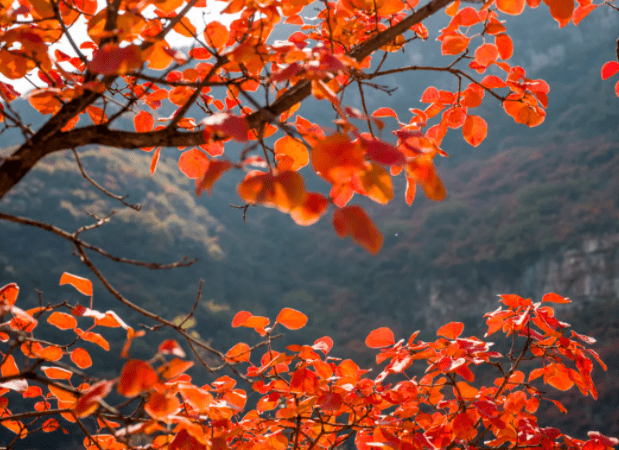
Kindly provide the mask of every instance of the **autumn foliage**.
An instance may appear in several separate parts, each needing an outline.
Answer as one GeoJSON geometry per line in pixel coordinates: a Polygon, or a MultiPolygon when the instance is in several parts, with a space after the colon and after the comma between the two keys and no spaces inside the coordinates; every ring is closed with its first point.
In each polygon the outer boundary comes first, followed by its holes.
{"type": "MultiPolygon", "coordinates": [[[[456,0],[433,0],[423,6],[416,0],[340,0],[333,2],[291,1],[259,2],[232,0],[224,4],[220,18],[198,24],[197,14],[208,6],[204,0],[115,1],[106,5],[96,1],[23,0],[0,7],[2,39],[0,70],[6,81],[0,82],[1,118],[8,127],[21,129],[25,142],[0,167],[0,199],[46,154],[96,143],[123,149],[139,148],[152,153],[151,172],[155,172],[163,151],[169,147],[179,148],[178,169],[196,183],[196,194],[211,193],[219,179],[234,169],[246,173],[237,194],[245,204],[276,208],[302,226],[312,225],[332,209],[332,222],[338,236],[351,238],[371,253],[379,252],[383,238],[365,211],[350,204],[356,194],[383,205],[393,198],[393,177],[403,176],[406,180],[405,202],[411,204],[419,187],[430,200],[441,201],[447,193],[435,167],[435,158],[449,155],[440,145],[449,130],[460,129],[465,142],[476,147],[488,136],[488,122],[475,111],[486,97],[493,97],[516,122],[532,127],[544,122],[550,86],[542,80],[529,78],[525,68],[509,62],[516,50],[509,34],[509,16],[540,6],[540,0],[500,0],[469,4],[456,0]],[[458,83],[454,91],[430,85],[404,118],[390,108],[367,105],[363,92],[385,88],[375,82],[388,74],[417,71],[436,71],[451,74],[458,83]],[[451,61],[443,67],[409,66],[380,70],[392,53],[429,38],[440,40],[440,50],[451,61]],[[32,132],[9,105],[21,94],[25,94],[31,106],[43,115],[53,115],[39,131],[32,132]],[[336,113],[333,122],[313,123],[303,117],[302,103],[308,96],[321,101],[336,113]],[[324,192],[308,192],[305,181],[312,171],[328,184],[324,192]],[[443,10],[446,18],[444,27],[434,33],[422,21],[443,10]],[[290,31],[287,40],[271,41],[269,37],[282,21],[290,31]],[[234,159],[223,150],[231,139],[245,147],[234,159]],[[359,91],[360,104],[347,104],[343,95],[351,89],[359,91]],[[187,39],[189,50],[178,50],[169,44],[172,37],[187,39]],[[23,93],[15,82],[28,79],[37,88],[23,93]],[[132,119],[134,132],[118,126],[126,117],[132,119]],[[307,18],[305,12],[317,7],[321,10],[314,19],[307,18]],[[77,24],[85,24],[85,33],[73,31],[77,24]],[[171,105],[175,111],[166,117],[161,112],[171,105]],[[63,38],[67,45],[54,44],[63,38]]],[[[560,27],[578,23],[603,4],[585,0],[544,0],[544,7],[560,27]]],[[[602,69],[603,80],[619,72],[619,62],[610,60],[602,69]]]]}
{"type": "MultiPolygon", "coordinates": [[[[487,331],[484,338],[498,333],[513,341],[507,355],[491,350],[492,343],[473,336],[463,338],[464,324],[452,322],[440,328],[433,342],[420,341],[416,332],[404,340],[385,327],[370,331],[365,341],[368,348],[380,350],[376,356],[379,373],[359,367],[353,360],[337,358],[332,338],[325,336],[310,344],[276,349],[278,326],[294,331],[305,326],[309,318],[293,308],[282,309],[271,326],[270,319],[241,310],[234,318],[231,326],[252,328],[262,340],[254,344],[239,342],[222,354],[176,327],[189,348],[202,347],[219,357],[220,369],[227,367],[236,377],[224,375],[207,384],[195,385],[191,373],[194,363],[175,339],[164,340],[151,360],[127,359],[115,378],[107,380],[85,370],[92,364],[91,352],[109,351],[105,328],[126,328],[125,356],[136,333],[113,312],[102,313],[80,305],[62,304],[23,310],[16,306],[19,287],[12,283],[0,289],[3,322],[0,336],[4,355],[0,370],[0,423],[14,434],[13,443],[31,433],[62,432],[71,423],[78,423],[84,434],[83,443],[88,450],[137,449],[132,436],[146,436],[149,449],[332,449],[350,441],[360,450],[375,448],[405,449],[470,448],[524,448],[610,450],[619,441],[591,431],[585,441],[537,422],[536,411],[550,406],[566,411],[547,388],[565,391],[575,387],[584,395],[598,396],[592,377],[594,362],[607,369],[591,346],[596,339],[569,330],[569,325],[558,320],[551,305],[571,302],[555,293],[546,294],[539,304],[515,295],[501,295],[502,307],[486,315],[487,331]],[[61,346],[46,343],[37,336],[38,327],[45,322],[67,334],[72,344],[61,346]],[[23,414],[11,409],[19,396],[32,407],[23,414]]],[[[86,281],[65,273],[61,279],[82,292],[86,281]]]]}
{"type": "MultiPolygon", "coordinates": [[[[410,206],[418,192],[437,202],[448,195],[434,162],[449,155],[442,143],[449,130],[459,130],[465,142],[475,147],[485,140],[490,126],[477,109],[487,96],[517,123],[533,128],[545,120],[550,85],[510,61],[517,49],[509,33],[509,17],[539,6],[562,27],[578,23],[598,7],[611,6],[612,1],[534,0],[494,0],[470,3],[459,0],[343,0],[314,2],[310,0],[225,0],[217,20],[196,19],[212,3],[204,0],[20,0],[0,2],[0,121],[24,138],[8,157],[0,159],[0,202],[42,158],[54,152],[72,151],[82,175],[106,195],[130,205],[89,178],[80,162],[78,149],[93,144],[151,153],[150,173],[172,153],[180,171],[195,183],[195,195],[211,194],[222,177],[241,172],[232,205],[245,211],[254,205],[277,209],[301,226],[311,226],[329,213],[334,232],[376,255],[385,240],[365,208],[353,201],[356,194],[381,205],[392,201],[396,176],[406,184],[404,199],[410,206]],[[366,91],[391,91],[379,82],[394,73],[414,74],[421,71],[440,72],[454,77],[454,87],[428,86],[406,114],[366,102],[366,91]],[[394,53],[429,40],[439,40],[445,66],[401,66],[386,69],[394,53]],[[37,130],[24,122],[12,102],[23,95],[44,120],[37,130]],[[311,97],[336,117],[314,124],[300,106],[311,97]],[[434,14],[443,18],[442,28],[430,31],[423,22],[434,14]],[[285,41],[269,38],[280,24],[289,27],[285,41]],[[171,46],[172,35],[190,40],[185,51],[171,46]],[[324,189],[308,190],[312,176],[324,189]],[[359,100],[350,102],[352,89],[359,100]]],[[[0,351],[0,424],[12,433],[11,447],[28,434],[62,432],[70,423],[84,434],[83,443],[88,450],[157,449],[332,449],[350,442],[360,449],[539,449],[608,450],[619,442],[592,431],[584,441],[537,422],[536,411],[549,406],[565,409],[546,389],[577,389],[584,395],[598,396],[592,379],[593,359],[605,367],[591,347],[595,339],[576,333],[556,318],[549,304],[570,302],[557,294],[547,294],[539,304],[515,295],[501,295],[502,308],[485,315],[489,335],[502,334],[512,340],[512,349],[503,356],[482,339],[462,336],[463,324],[452,322],[440,328],[433,342],[396,337],[388,327],[370,331],[364,343],[377,351],[378,374],[332,354],[333,341],[328,335],[310,344],[277,348],[274,331],[304,328],[309,318],[293,308],[283,308],[274,321],[242,310],[235,316],[231,326],[253,329],[259,337],[255,343],[238,342],[225,352],[216,350],[180,325],[132,303],[110,284],[88,256],[93,252],[119,262],[161,269],[190,264],[149,264],[115,257],[81,239],[81,233],[109,221],[108,216],[70,233],[55,226],[0,212],[0,219],[47,230],[70,242],[82,262],[118,301],[154,322],[177,332],[179,341],[164,339],[150,360],[130,359],[131,343],[148,333],[124,322],[115,311],[96,311],[91,280],[64,272],[59,282],[90,298],[87,306],[65,302],[25,310],[19,307],[16,283],[0,288],[0,351]],[[127,334],[120,356],[126,360],[111,379],[91,372],[95,352],[110,351],[107,328],[120,328],[127,334]],[[219,377],[206,384],[194,384],[196,364],[219,377]],[[68,336],[62,345],[45,340],[44,326],[68,336]],[[136,444],[135,436],[146,436],[147,444],[136,444]]],[[[600,70],[604,81],[619,74],[619,62],[610,60],[600,70]]]]}

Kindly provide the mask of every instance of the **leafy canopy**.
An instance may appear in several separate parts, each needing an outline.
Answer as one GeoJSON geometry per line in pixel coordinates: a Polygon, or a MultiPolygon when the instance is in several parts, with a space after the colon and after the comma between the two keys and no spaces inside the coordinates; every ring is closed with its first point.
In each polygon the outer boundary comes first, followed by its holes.
{"type": "MultiPolygon", "coordinates": [[[[551,303],[564,304],[571,300],[550,292],[538,304],[515,295],[501,295],[502,307],[486,315],[487,337],[498,332],[513,340],[509,355],[491,350],[492,343],[476,337],[463,337],[464,325],[454,321],[439,328],[435,342],[417,340],[418,332],[396,342],[393,331],[384,327],[371,331],[364,342],[370,348],[379,349],[375,362],[383,369],[375,376],[351,360],[330,356],[334,341],[326,335],[310,345],[292,345],[277,351],[274,332],[279,325],[293,331],[305,326],[309,318],[293,308],[282,309],[271,327],[269,318],[238,311],[231,326],[251,328],[264,339],[256,344],[237,343],[225,353],[216,351],[184,329],[182,324],[171,324],[192,349],[201,348],[220,360],[221,365],[215,368],[196,352],[200,362],[211,371],[229,367],[236,378],[225,375],[198,387],[188,373],[193,365],[176,339],[163,340],[152,360],[127,359],[117,378],[109,379],[85,372],[92,364],[91,354],[109,350],[105,328],[125,328],[128,337],[122,352],[125,359],[132,341],[141,335],[111,311],[101,312],[79,305],[62,304],[23,310],[16,306],[19,289],[15,283],[0,288],[1,314],[10,316],[0,332],[4,356],[0,369],[0,423],[16,435],[10,446],[31,433],[64,430],[68,423],[78,423],[84,434],[83,443],[88,450],[114,450],[140,448],[132,444],[132,435],[147,435],[148,448],[173,450],[240,449],[333,449],[351,440],[359,450],[378,448],[417,450],[444,448],[611,450],[619,441],[591,431],[587,440],[573,438],[558,429],[540,426],[535,413],[548,402],[565,412],[565,407],[546,392],[545,385],[564,392],[576,386],[583,395],[598,396],[591,376],[594,358],[606,370],[596,352],[589,347],[596,339],[572,331],[568,334],[569,325],[556,319],[551,303]],[[70,336],[71,345],[58,346],[40,340],[34,332],[46,322],[70,336]],[[422,376],[410,374],[413,366],[426,368],[422,376]],[[13,403],[28,410],[20,414],[9,408],[13,403]],[[88,418],[96,418],[96,428],[89,425],[88,418]],[[481,375],[491,382],[488,386],[479,381],[481,375]],[[239,387],[239,381],[246,381],[248,388],[239,387]],[[250,392],[258,398],[248,403],[250,392]]],[[[61,280],[84,294],[84,279],[65,273],[61,280]]]]}
{"type": "MultiPolygon", "coordinates": [[[[234,169],[246,173],[237,190],[243,203],[279,209],[300,225],[311,225],[333,208],[333,226],[340,237],[348,236],[371,253],[379,252],[384,238],[364,210],[349,204],[356,193],[382,205],[393,199],[393,177],[404,175],[407,185],[405,199],[410,205],[419,186],[428,198],[440,202],[447,194],[435,168],[435,157],[448,155],[440,146],[449,129],[461,129],[465,142],[477,147],[487,136],[488,124],[475,110],[487,95],[494,98],[515,121],[533,128],[545,120],[549,86],[543,80],[527,78],[526,69],[509,62],[516,48],[508,33],[509,17],[540,5],[540,0],[503,0],[467,3],[456,0],[432,0],[423,6],[416,0],[265,1],[232,0],[225,2],[219,19],[199,19],[199,12],[214,6],[204,0],[116,0],[105,3],[94,0],[24,0],[2,3],[0,62],[1,121],[23,133],[23,144],[0,165],[0,200],[46,155],[95,143],[123,149],[139,148],[152,154],[151,172],[155,172],[163,148],[174,147],[180,149],[179,169],[196,183],[196,193],[211,192],[219,179],[234,169]],[[417,105],[411,103],[410,115],[401,118],[387,106],[372,110],[364,98],[367,90],[388,90],[379,80],[395,72],[440,71],[457,78],[457,89],[452,91],[429,85],[417,105]],[[451,59],[445,67],[405,66],[383,70],[392,53],[432,38],[441,42],[441,53],[451,59]],[[25,80],[37,88],[25,93],[31,106],[49,119],[35,133],[11,106],[25,80]],[[303,117],[302,102],[311,96],[334,109],[334,121],[315,124],[303,117]],[[329,185],[329,194],[307,191],[305,182],[312,170],[329,185]],[[444,27],[435,32],[424,25],[424,20],[434,14],[445,15],[444,27]],[[243,145],[243,152],[233,158],[223,150],[231,139],[243,145]],[[174,37],[184,37],[191,47],[180,51],[169,44],[174,37]],[[287,39],[275,41],[270,37],[280,25],[286,25],[287,39]],[[359,95],[360,104],[347,104],[344,94],[352,89],[359,95]],[[133,131],[122,126],[123,118],[133,120],[133,131]],[[318,7],[319,13],[311,18],[307,15],[318,7]]],[[[579,22],[602,4],[586,0],[544,0],[545,7],[560,27],[579,22]]],[[[619,63],[610,60],[602,69],[602,79],[610,78],[619,71],[619,63]]]]}

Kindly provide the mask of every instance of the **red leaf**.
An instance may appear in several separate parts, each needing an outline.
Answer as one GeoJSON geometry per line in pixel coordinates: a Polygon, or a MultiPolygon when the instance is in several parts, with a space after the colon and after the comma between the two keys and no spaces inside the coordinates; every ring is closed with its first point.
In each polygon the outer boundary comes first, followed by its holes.
{"type": "Polygon", "coordinates": [[[362,139],[361,143],[367,154],[370,159],[385,165],[391,165],[402,166],[406,161],[404,155],[393,145],[377,139],[362,139]]]}
{"type": "Polygon", "coordinates": [[[465,411],[461,413],[457,414],[453,420],[453,431],[456,436],[461,439],[468,440],[473,439],[477,435],[477,431],[474,423],[465,411]]]}
{"type": "Polygon", "coordinates": [[[602,79],[605,80],[611,77],[617,73],[619,72],[619,62],[615,61],[610,61],[605,63],[602,67],[601,72],[602,79]]]}
{"type": "Polygon", "coordinates": [[[369,333],[365,340],[365,344],[370,348],[381,348],[390,346],[395,344],[394,334],[393,334],[392,330],[386,327],[382,327],[374,330],[369,333]]]}
{"type": "Polygon", "coordinates": [[[289,308],[283,308],[278,315],[275,322],[276,324],[279,323],[285,327],[292,330],[296,330],[301,328],[305,326],[308,320],[307,316],[300,312],[296,310],[289,308]]]}
{"type": "Polygon", "coordinates": [[[61,277],[59,285],[70,284],[82,294],[88,296],[92,296],[93,294],[92,282],[90,280],[74,275],[64,272],[61,277]]]}
{"type": "Polygon", "coordinates": [[[205,174],[209,166],[209,159],[202,151],[197,148],[193,148],[193,149],[183,152],[179,159],[178,165],[181,172],[191,179],[197,179],[205,174]]]}
{"type": "Polygon", "coordinates": [[[143,61],[142,56],[142,52],[139,46],[132,44],[123,48],[115,44],[106,44],[97,51],[93,59],[89,64],[89,69],[91,72],[98,73],[105,75],[122,75],[132,71],[141,67],[143,61]]]}
{"type": "Polygon", "coordinates": [[[455,322],[451,322],[439,328],[437,332],[437,336],[442,336],[448,339],[456,339],[462,332],[464,327],[464,323],[455,322]]]}
{"type": "Polygon", "coordinates": [[[62,330],[73,329],[77,326],[77,320],[73,317],[67,314],[60,312],[53,312],[47,319],[48,323],[62,330]]]}
{"type": "Polygon", "coordinates": [[[383,236],[362,208],[356,205],[336,210],[333,217],[333,225],[338,235],[342,238],[349,236],[358,244],[365,248],[370,254],[377,254],[381,249],[383,242],[383,236]]]}
{"type": "Polygon", "coordinates": [[[549,7],[551,16],[558,22],[560,27],[563,27],[569,23],[572,17],[574,9],[574,0],[543,0],[549,7]]]}
{"type": "Polygon", "coordinates": [[[208,139],[213,131],[227,137],[228,136],[240,142],[244,142],[248,140],[249,127],[245,118],[227,113],[215,113],[201,121],[201,125],[205,126],[205,133],[208,139]]]}
{"type": "Polygon", "coordinates": [[[126,397],[133,397],[145,391],[149,390],[157,384],[158,380],[157,374],[150,364],[144,361],[136,360],[129,360],[123,367],[117,386],[117,391],[122,395],[126,397]]]}
{"type": "Polygon", "coordinates": [[[0,288],[0,304],[11,307],[15,304],[19,291],[19,287],[14,283],[10,283],[0,288]]]}
{"type": "Polygon", "coordinates": [[[158,349],[158,352],[165,355],[166,354],[173,355],[177,356],[181,358],[185,357],[185,353],[176,340],[171,339],[167,339],[161,343],[158,349]]]}
{"type": "Polygon", "coordinates": [[[543,302],[549,302],[562,304],[571,303],[571,301],[569,298],[565,298],[555,293],[548,293],[543,296],[542,301],[543,302]]]}

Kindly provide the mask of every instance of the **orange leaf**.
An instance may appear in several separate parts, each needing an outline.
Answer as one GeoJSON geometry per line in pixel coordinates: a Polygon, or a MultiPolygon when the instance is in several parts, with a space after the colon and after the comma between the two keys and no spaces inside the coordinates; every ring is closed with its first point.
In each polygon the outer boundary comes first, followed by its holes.
{"type": "Polygon", "coordinates": [[[499,55],[501,59],[506,60],[512,56],[513,52],[513,43],[511,39],[508,35],[504,33],[500,33],[495,36],[495,43],[498,49],[499,55]]]}
{"type": "Polygon", "coordinates": [[[299,225],[304,226],[308,226],[317,222],[326,211],[328,207],[328,200],[321,194],[311,192],[313,193],[307,193],[302,204],[299,205],[290,211],[291,218],[299,225]]]}
{"type": "Polygon", "coordinates": [[[426,103],[434,103],[438,101],[439,101],[439,93],[438,89],[432,86],[426,88],[422,95],[421,100],[421,102],[426,103]]]}
{"type": "Polygon", "coordinates": [[[478,47],[475,52],[475,61],[480,65],[486,67],[496,61],[499,55],[499,51],[497,45],[493,44],[485,43],[478,47]]]}
{"type": "Polygon", "coordinates": [[[195,364],[191,361],[186,361],[179,358],[175,358],[163,366],[158,369],[158,371],[162,377],[169,380],[175,378],[183,373],[195,364]]]}
{"type": "Polygon", "coordinates": [[[48,346],[36,352],[36,355],[40,358],[44,359],[48,361],[57,361],[62,358],[63,352],[60,347],[52,346],[48,346]]]}
{"type": "Polygon", "coordinates": [[[396,119],[397,120],[399,120],[397,115],[393,109],[386,107],[381,107],[372,113],[373,118],[374,117],[392,117],[396,119]]]}
{"type": "Polygon", "coordinates": [[[432,159],[422,156],[414,159],[406,165],[406,171],[408,176],[417,183],[420,184],[426,196],[430,199],[436,201],[440,201],[444,199],[446,195],[446,191],[442,182],[436,173],[436,171],[432,159]]]}
{"type": "Polygon", "coordinates": [[[157,147],[157,148],[151,160],[150,168],[150,172],[152,176],[153,175],[156,169],[159,159],[161,148],[162,147],[157,147]]]}
{"type": "Polygon", "coordinates": [[[101,399],[108,395],[112,388],[114,381],[102,380],[89,387],[78,400],[73,411],[78,418],[86,417],[96,410],[101,399]]]}
{"type": "Polygon", "coordinates": [[[69,381],[73,373],[73,372],[62,368],[56,367],[42,366],[41,369],[45,374],[48,378],[55,379],[63,379],[69,381]]]}
{"type": "Polygon", "coordinates": [[[13,306],[15,304],[19,291],[19,287],[14,283],[10,283],[0,288],[0,304],[9,306],[13,306]]]}
{"type": "Polygon", "coordinates": [[[588,4],[590,5],[582,6],[584,5],[580,5],[574,10],[573,17],[573,22],[575,26],[577,25],[588,15],[595,9],[600,5],[588,4]]]}
{"type": "Polygon", "coordinates": [[[338,235],[342,238],[347,236],[351,236],[353,241],[365,248],[369,253],[376,254],[380,251],[383,243],[383,236],[372,221],[361,207],[355,205],[336,210],[333,216],[333,225],[338,235]]]}
{"type": "Polygon", "coordinates": [[[472,146],[476,147],[486,138],[487,132],[487,125],[486,121],[482,118],[478,116],[474,115],[468,115],[464,123],[462,130],[464,139],[472,146]]]}
{"type": "Polygon", "coordinates": [[[502,12],[507,14],[514,15],[519,15],[523,12],[525,4],[525,0],[497,0],[496,4],[498,9],[502,12]]]}
{"type": "Polygon", "coordinates": [[[286,135],[276,141],[274,145],[275,157],[278,162],[277,167],[279,171],[284,171],[288,170],[292,171],[296,171],[305,166],[309,163],[309,153],[305,145],[298,140],[286,135]]]}
{"type": "Polygon", "coordinates": [[[178,165],[181,172],[191,179],[197,179],[205,174],[209,166],[209,159],[202,151],[197,148],[193,148],[193,149],[183,152],[179,159],[178,165]]]}
{"type": "Polygon", "coordinates": [[[200,195],[203,190],[207,190],[210,193],[215,182],[227,171],[234,167],[234,164],[229,161],[223,160],[212,160],[209,165],[206,171],[201,178],[197,179],[196,184],[196,195],[200,195]]]}
{"type": "Polygon", "coordinates": [[[369,333],[365,340],[365,344],[370,348],[381,348],[390,346],[395,344],[394,334],[393,334],[392,330],[386,327],[382,327],[374,330],[369,333]]]}
{"type": "Polygon", "coordinates": [[[150,416],[156,419],[165,421],[165,419],[175,413],[180,407],[180,402],[174,394],[169,394],[152,391],[144,408],[144,409],[150,416]]]}
{"type": "Polygon", "coordinates": [[[74,275],[64,272],[61,277],[59,285],[70,284],[82,294],[88,296],[92,296],[93,294],[92,282],[90,280],[74,275]]]}
{"type": "Polygon", "coordinates": [[[227,28],[218,21],[213,21],[206,25],[203,33],[207,44],[215,49],[220,50],[224,47],[227,42],[229,37],[229,33],[227,28]]]}
{"type": "Polygon", "coordinates": [[[249,362],[250,358],[250,348],[247,344],[243,343],[238,343],[232,347],[225,355],[226,361],[231,362],[243,362],[241,361],[249,362]]]}
{"type": "Polygon", "coordinates": [[[3,377],[8,377],[19,374],[20,372],[15,362],[13,355],[7,355],[3,360],[0,368],[0,372],[3,377]]]}
{"type": "Polygon", "coordinates": [[[406,177],[407,183],[406,191],[405,196],[405,201],[410,207],[414,199],[416,191],[416,185],[415,180],[409,177],[406,177]]]}
{"type": "Polygon", "coordinates": [[[349,181],[354,173],[365,170],[365,159],[362,150],[358,144],[352,143],[348,136],[340,133],[336,133],[315,143],[311,151],[313,168],[319,176],[332,183],[340,183],[349,181]]]}
{"type": "Polygon", "coordinates": [[[86,341],[88,341],[98,345],[105,350],[109,351],[110,347],[108,341],[99,334],[92,332],[85,332],[80,334],[80,338],[86,341]]]}
{"type": "Polygon", "coordinates": [[[601,76],[603,80],[605,80],[611,77],[617,73],[619,72],[619,62],[615,61],[610,61],[605,63],[602,67],[601,72],[601,76]]]}
{"type": "Polygon", "coordinates": [[[393,187],[391,177],[387,171],[377,164],[371,164],[370,168],[364,172],[359,177],[359,182],[354,191],[366,196],[376,202],[382,204],[388,203],[393,197],[393,187]]]}
{"type": "Polygon", "coordinates": [[[456,55],[464,51],[468,46],[470,40],[471,39],[459,34],[452,34],[444,37],[441,47],[441,51],[443,55],[456,55]]]}
{"type": "Polygon", "coordinates": [[[437,336],[442,336],[448,339],[456,339],[462,332],[464,327],[464,323],[455,322],[451,322],[441,327],[437,332],[437,336]]]}
{"type": "Polygon", "coordinates": [[[507,114],[514,118],[514,120],[518,123],[524,124],[530,127],[538,126],[544,121],[546,112],[538,106],[531,106],[526,102],[512,97],[513,94],[508,96],[507,100],[503,102],[503,106],[507,114]]]}
{"type": "Polygon", "coordinates": [[[237,327],[242,326],[243,323],[253,315],[249,312],[245,311],[240,311],[235,314],[235,315],[233,319],[232,324],[231,326],[236,328],[237,327]]]}
{"type": "Polygon", "coordinates": [[[181,35],[189,38],[193,38],[196,34],[196,29],[191,22],[187,17],[182,17],[178,23],[173,27],[173,30],[181,35]]]}
{"type": "Polygon", "coordinates": [[[72,329],[76,328],[77,324],[77,320],[73,317],[67,314],[60,312],[54,312],[48,317],[47,321],[52,325],[62,330],[72,329]]]}
{"type": "Polygon", "coordinates": [[[42,425],[42,431],[45,432],[51,432],[55,431],[60,428],[60,426],[56,418],[50,418],[45,421],[42,425]]]}
{"type": "Polygon", "coordinates": [[[152,115],[146,111],[141,111],[134,117],[133,121],[136,132],[148,132],[153,130],[155,122],[152,115]]]}
{"type": "Polygon", "coordinates": [[[237,327],[241,326],[249,328],[253,328],[261,335],[267,334],[264,328],[269,324],[269,319],[265,317],[259,316],[254,316],[250,313],[246,311],[239,311],[235,316],[232,323],[232,327],[237,327]]]}
{"type": "Polygon", "coordinates": [[[115,44],[107,44],[97,50],[93,59],[89,64],[89,70],[95,73],[99,73],[105,75],[123,75],[136,69],[139,69],[142,65],[142,52],[139,46],[132,44],[123,48],[115,44]]]}
{"type": "Polygon", "coordinates": [[[88,352],[82,348],[75,348],[71,353],[70,359],[81,369],[85,369],[92,366],[92,360],[88,352]]]}
{"type": "MultiPolygon", "coordinates": [[[[62,108],[62,104],[58,97],[60,93],[58,89],[35,89],[28,94],[28,98],[30,105],[42,114],[54,114],[62,108]]],[[[6,61],[2,60],[2,65],[6,65],[6,61]]]]}
{"type": "Polygon", "coordinates": [[[285,327],[292,330],[296,330],[301,328],[305,326],[308,320],[307,316],[300,312],[296,310],[289,308],[283,308],[278,315],[276,319],[275,324],[280,323],[285,327]]]}
{"type": "Polygon", "coordinates": [[[122,395],[128,397],[133,397],[140,394],[145,391],[150,390],[158,381],[158,375],[148,362],[137,360],[129,360],[123,367],[117,387],[117,391],[122,395]]]}
{"type": "Polygon", "coordinates": [[[266,207],[276,208],[282,212],[289,212],[293,209],[301,205],[305,199],[305,191],[303,179],[298,173],[290,171],[286,171],[275,175],[268,173],[260,173],[257,175],[248,174],[247,178],[238,185],[238,194],[244,201],[254,204],[260,204],[266,207]]]}

